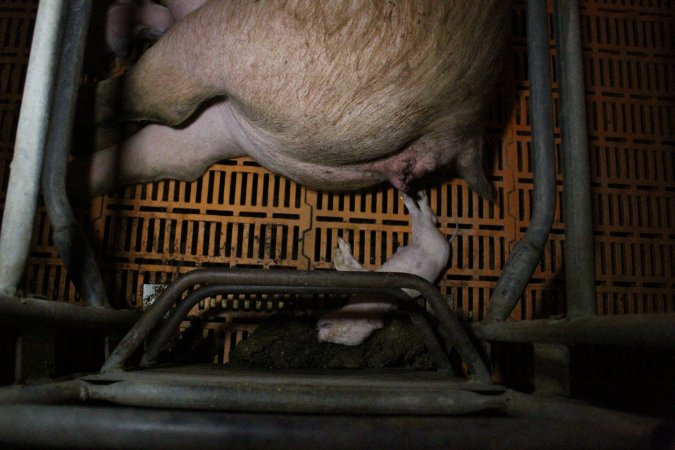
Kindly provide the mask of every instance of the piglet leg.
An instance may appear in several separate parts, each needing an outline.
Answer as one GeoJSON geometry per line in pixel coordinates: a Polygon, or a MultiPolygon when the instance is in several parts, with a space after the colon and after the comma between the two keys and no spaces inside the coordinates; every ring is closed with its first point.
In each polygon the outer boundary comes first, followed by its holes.
{"type": "MultiPolygon", "coordinates": [[[[449,242],[436,227],[437,219],[430,207],[425,193],[420,191],[418,203],[406,194],[401,193],[412,218],[412,241],[409,245],[398,250],[378,271],[411,273],[422,277],[431,282],[436,279],[447,263],[449,252],[449,242]]],[[[344,307],[324,316],[318,322],[318,340],[324,342],[329,342],[352,346],[360,344],[375,330],[383,327],[385,314],[395,308],[392,303],[380,302],[369,302],[368,299],[358,298],[344,307]]],[[[361,271],[366,270],[355,260],[347,243],[339,238],[334,263],[337,270],[361,271]]],[[[406,290],[411,297],[418,294],[414,291],[406,290]]]]}
{"type": "Polygon", "coordinates": [[[335,256],[333,260],[333,264],[336,270],[341,271],[369,271],[361,265],[353,256],[350,245],[340,237],[338,237],[338,248],[335,249],[335,256]]]}

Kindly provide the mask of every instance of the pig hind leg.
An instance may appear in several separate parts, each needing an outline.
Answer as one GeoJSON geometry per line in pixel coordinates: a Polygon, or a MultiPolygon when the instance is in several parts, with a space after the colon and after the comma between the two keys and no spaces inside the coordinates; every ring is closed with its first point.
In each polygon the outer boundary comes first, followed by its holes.
{"type": "MultiPolygon", "coordinates": [[[[425,192],[419,192],[417,202],[403,192],[402,197],[412,217],[412,241],[409,245],[398,250],[378,271],[411,273],[422,277],[431,282],[436,279],[447,263],[450,245],[447,239],[436,227],[436,217],[430,207],[425,192]]],[[[382,327],[384,323],[384,315],[395,308],[392,303],[382,302],[370,302],[360,297],[344,307],[327,314],[318,321],[319,341],[337,343],[347,345],[357,345],[363,342],[373,331],[382,327]]],[[[355,260],[347,243],[340,239],[334,263],[337,270],[361,271],[366,270],[355,260]]],[[[411,296],[418,296],[417,291],[405,290],[411,296]]]]}
{"type": "Polygon", "coordinates": [[[89,172],[88,193],[92,195],[101,194],[132,183],[153,181],[163,179],[192,180],[198,177],[214,162],[239,156],[244,154],[232,137],[232,130],[236,127],[228,101],[223,101],[207,108],[190,124],[182,128],[173,128],[165,125],[149,124],[127,140],[119,144],[111,146],[93,154],[88,161],[78,162],[74,170],[89,172]]]}
{"type": "Polygon", "coordinates": [[[215,22],[228,20],[218,13],[222,2],[207,2],[170,28],[164,36],[145,52],[134,66],[122,76],[102,81],[97,85],[95,112],[97,124],[145,121],[177,126],[189,119],[205,101],[228,97],[222,73],[227,71],[225,62],[214,69],[214,61],[227,61],[232,58],[227,51],[217,46],[224,39],[222,33],[204,26],[203,22],[208,19],[215,22]]]}

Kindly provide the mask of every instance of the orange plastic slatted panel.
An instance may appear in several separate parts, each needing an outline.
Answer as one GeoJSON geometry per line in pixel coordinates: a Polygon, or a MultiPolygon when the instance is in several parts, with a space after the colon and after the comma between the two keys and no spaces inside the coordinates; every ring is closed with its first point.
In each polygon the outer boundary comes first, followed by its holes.
{"type": "Polygon", "coordinates": [[[672,119],[675,112],[675,13],[671,1],[618,2],[589,1],[584,3],[582,22],[584,45],[585,82],[588,94],[593,190],[598,308],[599,313],[613,314],[674,311],[675,307],[675,271],[673,267],[675,252],[675,130],[672,119]]]}
{"type": "MultiPolygon", "coordinates": [[[[367,192],[327,194],[306,189],[266,171],[245,158],[216,165],[194,183],[167,181],[134,187],[93,201],[86,226],[99,253],[102,269],[114,301],[138,306],[144,283],[163,283],[199,266],[225,266],[302,269],[329,269],[338,235],[351,242],[357,260],[374,269],[410,239],[410,220],[396,191],[383,186],[367,192]]],[[[593,182],[598,311],[605,314],[674,310],[675,294],[673,260],[675,256],[674,133],[673,129],[675,54],[673,36],[673,7],[669,1],[611,1],[582,1],[582,25],[593,182]]],[[[516,1],[513,13],[513,36],[500,90],[490,111],[488,133],[490,179],[495,189],[497,203],[489,204],[468,190],[462,181],[443,182],[429,189],[430,204],[439,216],[439,229],[449,237],[461,229],[452,246],[448,268],[438,283],[466,318],[480,319],[485,312],[491,292],[512,247],[526,230],[531,212],[532,183],[525,33],[524,2],[516,1]]],[[[4,2],[0,10],[0,25],[7,47],[0,55],[3,63],[0,73],[0,122],[3,152],[11,149],[28,51],[28,37],[36,2],[4,2]]],[[[543,317],[564,312],[563,221],[560,203],[545,254],[513,316],[517,318],[543,317]]],[[[49,224],[40,210],[31,261],[26,278],[27,289],[52,298],[75,299],[75,294],[49,240],[49,224]]],[[[556,151],[558,192],[561,198],[560,150],[556,151]]],[[[239,329],[233,324],[217,332],[226,334],[239,329]]],[[[551,63],[555,70],[555,47],[551,40],[551,63]]],[[[554,100],[557,104],[557,83],[554,70],[554,100]]],[[[243,303],[231,302],[229,309],[243,307],[243,303]]],[[[6,184],[7,160],[2,175],[6,184]]],[[[556,127],[556,143],[559,147],[559,131],[556,127]]]]}
{"type": "Polygon", "coordinates": [[[129,187],[119,194],[97,198],[91,211],[96,211],[93,228],[104,264],[104,276],[115,279],[116,297],[128,303],[138,304],[144,283],[164,283],[172,279],[179,273],[198,267],[209,266],[303,268],[305,264],[301,246],[309,210],[303,201],[304,190],[296,184],[265,170],[245,159],[213,166],[205,176],[192,183],[169,181],[129,187]],[[122,266],[129,270],[123,280],[115,272],[122,266]],[[134,288],[130,289],[124,283],[131,283],[134,288]]]}

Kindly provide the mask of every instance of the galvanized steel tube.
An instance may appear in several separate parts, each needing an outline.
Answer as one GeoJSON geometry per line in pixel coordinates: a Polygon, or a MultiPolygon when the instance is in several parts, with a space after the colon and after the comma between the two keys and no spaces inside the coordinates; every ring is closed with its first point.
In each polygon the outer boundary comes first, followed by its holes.
{"type": "Polygon", "coordinates": [[[39,3],[22,102],[12,163],[2,223],[2,232],[0,236],[0,293],[13,296],[24,271],[31,240],[45,144],[48,129],[54,85],[62,42],[64,24],[68,8],[66,0],[50,0],[39,3]]]}
{"type": "Polygon", "coordinates": [[[58,326],[57,327],[91,329],[103,331],[128,331],[141,314],[132,310],[115,310],[107,308],[96,308],[61,302],[28,298],[19,299],[0,295],[0,320],[8,320],[14,322],[35,324],[44,327],[58,326]]]}
{"type": "Polygon", "coordinates": [[[553,320],[536,320],[505,322],[477,323],[472,325],[477,337],[489,341],[538,343],[557,343],[569,345],[607,345],[629,347],[675,347],[675,314],[643,314],[604,316],[586,316],[575,319],[553,320]]]}
{"type": "Polygon", "coordinates": [[[72,0],[69,5],[68,17],[60,61],[49,129],[42,174],[42,182],[45,204],[53,230],[53,238],[58,251],[79,294],[89,306],[103,306],[108,304],[105,288],[92,250],[83,231],[77,222],[66,193],[66,177],[76,102],[82,66],[89,20],[92,4],[92,0],[72,0]]]}
{"type": "Polygon", "coordinates": [[[596,314],[594,251],[590,164],[587,130],[586,102],[584,85],[579,7],[577,0],[556,0],[555,8],[560,90],[560,118],[563,173],[563,213],[565,225],[565,263],[567,315],[572,318],[596,314]]]}
{"type": "Polygon", "coordinates": [[[549,69],[548,22],[546,2],[539,0],[527,0],[528,68],[530,91],[530,115],[532,123],[532,151],[534,183],[532,203],[533,211],[529,227],[523,238],[513,249],[491,298],[487,316],[487,320],[505,320],[511,313],[542,256],[554,217],[556,199],[554,146],[552,116],[551,82],[549,69]]]}

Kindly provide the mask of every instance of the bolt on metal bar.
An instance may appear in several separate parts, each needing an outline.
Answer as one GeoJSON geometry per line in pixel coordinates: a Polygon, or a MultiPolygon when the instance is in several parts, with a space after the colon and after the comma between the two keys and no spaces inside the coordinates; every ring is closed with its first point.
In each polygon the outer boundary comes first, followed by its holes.
{"type": "Polygon", "coordinates": [[[127,359],[140,345],[184,291],[195,285],[214,284],[225,284],[281,286],[310,286],[331,288],[337,286],[345,289],[366,287],[375,289],[394,288],[406,288],[418,291],[427,301],[441,324],[439,331],[446,341],[446,346],[454,346],[474,378],[487,384],[491,383],[489,371],[476,348],[436,288],[421,277],[405,273],[327,272],[241,270],[225,269],[197,269],[179,277],[167,287],[153,305],[148,309],[115,349],[106,361],[101,370],[103,372],[122,370],[127,359]]]}
{"type": "MultiPolygon", "coordinates": [[[[226,295],[231,293],[242,294],[292,294],[299,295],[326,294],[344,294],[346,290],[339,288],[316,288],[303,286],[299,287],[253,286],[207,285],[192,292],[178,303],[153,337],[140,362],[140,367],[150,367],[154,365],[161,351],[178,330],[180,324],[195,305],[206,298],[219,294],[226,295]]],[[[447,355],[443,350],[424,315],[417,311],[410,309],[409,314],[412,322],[421,334],[427,348],[433,357],[439,370],[449,371],[451,367],[447,355]]],[[[391,288],[378,290],[378,295],[383,295],[401,305],[410,305],[412,298],[400,289],[391,288]]],[[[364,289],[364,293],[373,294],[372,289],[364,289]]],[[[349,292],[354,293],[353,287],[349,292]]]]}
{"type": "Polygon", "coordinates": [[[590,160],[588,144],[586,105],[584,84],[579,6],[577,0],[556,0],[555,4],[557,55],[558,59],[560,88],[560,118],[563,173],[563,210],[565,226],[565,264],[567,315],[572,318],[596,314],[594,253],[591,190],[590,160]]]}
{"type": "Polygon", "coordinates": [[[82,69],[87,32],[92,5],[92,0],[72,0],[69,4],[65,33],[60,59],[56,88],[54,94],[42,173],[42,189],[46,208],[53,230],[53,240],[78,292],[89,306],[103,306],[108,304],[105,288],[92,250],[83,231],[77,222],[66,193],[66,176],[79,82],[82,69]]]}
{"type": "Polygon", "coordinates": [[[50,0],[39,3],[17,131],[14,153],[5,204],[0,237],[0,293],[7,295],[14,295],[24,271],[32,235],[32,226],[36,210],[39,182],[50,115],[54,87],[67,8],[65,0],[50,0]]]}
{"type": "Polygon", "coordinates": [[[522,240],[516,244],[491,297],[487,316],[488,320],[505,320],[511,313],[541,258],[554,216],[556,200],[554,144],[553,136],[551,86],[549,66],[548,29],[548,17],[545,2],[540,0],[527,0],[528,74],[530,89],[530,106],[532,121],[532,151],[534,184],[532,201],[533,211],[529,227],[522,240]]]}

